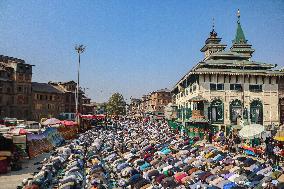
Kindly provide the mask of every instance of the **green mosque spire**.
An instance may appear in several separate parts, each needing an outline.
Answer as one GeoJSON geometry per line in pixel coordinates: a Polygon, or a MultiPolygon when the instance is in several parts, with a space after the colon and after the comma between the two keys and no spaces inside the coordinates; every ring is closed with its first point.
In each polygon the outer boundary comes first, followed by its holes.
{"type": "Polygon", "coordinates": [[[240,10],[238,9],[237,15],[238,19],[237,24],[237,29],[235,39],[234,38],[233,43],[238,44],[246,44],[247,42],[247,40],[246,39],[240,23],[240,10]]]}

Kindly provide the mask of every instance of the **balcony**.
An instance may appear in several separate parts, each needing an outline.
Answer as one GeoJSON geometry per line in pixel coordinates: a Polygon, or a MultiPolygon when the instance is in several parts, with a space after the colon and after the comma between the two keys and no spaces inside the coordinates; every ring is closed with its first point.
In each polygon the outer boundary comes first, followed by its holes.
{"type": "Polygon", "coordinates": [[[192,118],[199,119],[201,119],[205,118],[204,113],[204,111],[202,110],[192,110],[192,118]]]}

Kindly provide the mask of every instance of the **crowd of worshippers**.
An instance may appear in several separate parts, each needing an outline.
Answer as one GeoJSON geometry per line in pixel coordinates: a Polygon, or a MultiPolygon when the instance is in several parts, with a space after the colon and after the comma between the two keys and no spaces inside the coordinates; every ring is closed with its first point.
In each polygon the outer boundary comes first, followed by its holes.
{"type": "Polygon", "coordinates": [[[242,147],[246,146],[250,146],[252,150],[254,148],[256,152],[249,154],[258,158],[263,159],[271,164],[274,164],[279,165],[281,161],[282,163],[284,160],[284,156],[283,151],[284,147],[283,142],[279,141],[273,139],[272,135],[267,136],[263,138],[256,138],[251,140],[249,139],[242,139],[238,134],[238,132],[230,132],[226,137],[224,130],[221,130],[221,131],[214,135],[210,132],[207,137],[207,141],[221,147],[226,150],[233,153],[240,153],[245,154],[246,150],[247,149],[242,147]]]}
{"type": "Polygon", "coordinates": [[[43,161],[40,171],[31,178],[24,180],[22,188],[27,189],[47,189],[51,188],[66,189],[106,189],[110,188],[157,189],[187,188],[194,189],[202,188],[215,189],[270,188],[284,188],[284,178],[283,169],[279,166],[274,165],[269,162],[247,156],[241,155],[236,152],[221,149],[205,141],[199,141],[195,138],[189,138],[186,136],[178,134],[168,126],[166,122],[160,121],[134,121],[130,119],[119,120],[115,127],[97,127],[84,133],[80,134],[78,138],[65,145],[54,150],[51,156],[43,161]]]}

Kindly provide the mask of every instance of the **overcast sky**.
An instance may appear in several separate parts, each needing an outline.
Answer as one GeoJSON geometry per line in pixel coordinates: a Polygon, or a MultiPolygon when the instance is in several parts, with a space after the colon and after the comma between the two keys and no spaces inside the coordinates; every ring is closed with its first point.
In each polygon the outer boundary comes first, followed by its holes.
{"type": "Polygon", "coordinates": [[[284,66],[283,58],[284,40],[284,1],[266,1],[256,0],[230,1],[226,0],[222,1],[156,0],[103,0],[99,1],[75,0],[44,0],[26,1],[1,0],[0,5],[0,54],[24,59],[27,63],[35,65],[33,69],[33,81],[42,82],[76,80],[77,58],[73,45],[81,43],[87,46],[86,50],[81,59],[81,81],[82,87],[88,87],[87,93],[94,101],[101,102],[107,100],[113,92],[121,92],[127,100],[131,97],[138,97],[151,91],[163,88],[170,88],[193,66],[199,61],[203,59],[203,55],[200,51],[212,27],[212,18],[215,18],[216,30],[223,43],[227,44],[229,49],[235,36],[237,19],[236,14],[238,7],[241,12],[241,23],[246,37],[255,50],[253,60],[284,66]]]}

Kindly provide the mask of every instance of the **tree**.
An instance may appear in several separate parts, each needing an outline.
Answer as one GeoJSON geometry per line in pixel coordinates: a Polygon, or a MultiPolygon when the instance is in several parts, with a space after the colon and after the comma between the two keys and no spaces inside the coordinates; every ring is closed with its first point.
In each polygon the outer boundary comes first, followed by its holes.
{"type": "Polygon", "coordinates": [[[126,103],[123,96],[121,95],[123,94],[118,93],[114,93],[110,98],[108,102],[107,103],[107,108],[106,106],[108,114],[117,115],[125,115],[126,113],[126,103]]]}

